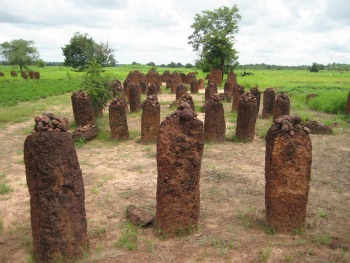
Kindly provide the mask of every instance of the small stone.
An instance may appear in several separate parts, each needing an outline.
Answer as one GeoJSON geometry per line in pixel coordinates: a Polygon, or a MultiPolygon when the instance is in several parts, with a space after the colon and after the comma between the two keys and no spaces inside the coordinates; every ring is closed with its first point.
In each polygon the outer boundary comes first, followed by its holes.
{"type": "Polygon", "coordinates": [[[307,134],[309,134],[310,133],[310,129],[306,127],[303,127],[304,132],[307,134]]]}
{"type": "Polygon", "coordinates": [[[153,222],[154,218],[153,216],[152,216],[146,211],[142,209],[140,209],[133,205],[129,205],[127,209],[127,216],[132,224],[136,225],[137,226],[144,226],[148,225],[153,222]]]}

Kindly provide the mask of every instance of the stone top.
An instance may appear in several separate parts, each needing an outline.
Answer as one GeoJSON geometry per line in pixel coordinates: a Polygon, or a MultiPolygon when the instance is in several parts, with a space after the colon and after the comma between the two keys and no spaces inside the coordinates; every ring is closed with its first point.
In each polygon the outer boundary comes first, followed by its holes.
{"type": "Polygon", "coordinates": [[[310,129],[304,126],[300,117],[296,116],[283,115],[275,120],[274,121],[269,131],[270,132],[282,131],[287,133],[291,136],[295,135],[295,131],[301,130],[308,134],[310,133],[310,129]]]}
{"type": "Polygon", "coordinates": [[[212,102],[217,103],[221,103],[221,100],[218,94],[212,94],[209,99],[208,99],[206,103],[214,103],[212,102]]]}
{"type": "Polygon", "coordinates": [[[286,93],[282,93],[278,95],[276,99],[276,101],[282,101],[280,102],[285,101],[289,101],[289,98],[287,94],[286,93]]]}
{"type": "Polygon", "coordinates": [[[189,103],[185,102],[183,102],[176,108],[178,109],[171,114],[166,117],[168,119],[178,119],[186,121],[193,119],[197,119],[197,113],[194,111],[192,109],[189,103]]]}
{"type": "Polygon", "coordinates": [[[155,106],[159,105],[158,98],[156,94],[151,94],[153,95],[148,95],[142,105],[145,106],[155,106]]]}
{"type": "Polygon", "coordinates": [[[90,98],[87,92],[86,92],[82,90],[78,90],[80,91],[73,92],[72,95],[73,96],[77,99],[85,99],[90,100],[90,98]]]}
{"type": "Polygon", "coordinates": [[[258,88],[259,87],[254,87],[250,89],[250,92],[253,94],[257,94],[261,93],[258,88]]]}
{"type": "Polygon", "coordinates": [[[251,92],[248,92],[244,93],[240,99],[240,101],[249,102],[256,102],[257,100],[256,96],[254,96],[251,92]]]}
{"type": "Polygon", "coordinates": [[[52,113],[45,113],[41,116],[43,117],[37,116],[34,118],[35,124],[32,134],[34,134],[40,132],[66,132],[69,128],[68,118],[63,118],[56,116],[52,113]]]}
{"type": "Polygon", "coordinates": [[[179,103],[184,102],[193,102],[193,99],[191,95],[186,92],[187,93],[184,93],[181,97],[179,101],[181,102],[179,103]]]}
{"type": "Polygon", "coordinates": [[[125,102],[123,98],[116,97],[118,98],[115,98],[112,100],[111,105],[115,106],[124,105],[125,103],[125,102]]]}

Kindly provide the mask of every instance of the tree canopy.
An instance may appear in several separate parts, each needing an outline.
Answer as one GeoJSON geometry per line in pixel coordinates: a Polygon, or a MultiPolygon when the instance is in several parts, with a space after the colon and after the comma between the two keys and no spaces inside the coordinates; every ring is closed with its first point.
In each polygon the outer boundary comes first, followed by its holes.
{"type": "Polygon", "coordinates": [[[233,47],[235,40],[235,34],[237,34],[239,30],[238,23],[241,18],[238,7],[235,5],[231,8],[224,6],[212,11],[207,10],[195,15],[195,21],[191,26],[194,30],[192,34],[188,37],[189,41],[188,44],[192,45],[194,51],[199,52],[200,58],[196,65],[200,66],[205,71],[211,70],[209,68],[221,69],[223,73],[226,72],[234,67],[238,60],[237,52],[233,47]]]}
{"type": "Polygon", "coordinates": [[[13,65],[19,65],[21,70],[39,59],[39,53],[36,47],[34,46],[35,42],[21,39],[16,39],[18,40],[13,40],[10,42],[5,42],[1,44],[0,45],[0,53],[3,58],[8,61],[8,64],[13,65]]]}
{"type": "Polygon", "coordinates": [[[114,55],[114,50],[109,47],[108,43],[103,43],[97,44],[92,37],[89,37],[88,33],[83,34],[77,31],[71,39],[70,38],[70,43],[61,48],[65,57],[64,66],[70,66],[78,70],[83,70],[87,69],[89,62],[94,61],[98,63],[102,66],[115,66],[116,62],[114,55]]]}

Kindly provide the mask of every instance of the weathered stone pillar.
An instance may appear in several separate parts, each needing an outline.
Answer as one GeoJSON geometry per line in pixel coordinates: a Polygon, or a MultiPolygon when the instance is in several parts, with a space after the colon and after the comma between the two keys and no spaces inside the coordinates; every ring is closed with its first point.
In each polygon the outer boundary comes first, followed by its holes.
{"type": "Polygon", "coordinates": [[[272,88],[268,88],[264,91],[263,98],[263,102],[262,117],[264,118],[268,118],[272,116],[273,115],[273,111],[275,99],[275,90],[272,88]]]}
{"type": "Polygon", "coordinates": [[[350,90],[349,92],[347,101],[345,113],[348,114],[350,114],[350,90]]]}
{"type": "Polygon", "coordinates": [[[72,105],[74,118],[75,123],[77,127],[82,126],[84,126],[88,124],[96,124],[95,112],[94,111],[93,105],[91,99],[85,91],[79,90],[80,91],[73,92],[71,96],[72,105]]]}
{"type": "Polygon", "coordinates": [[[201,77],[199,80],[198,78],[198,90],[203,90],[204,88],[204,81],[201,77]]]}
{"type": "Polygon", "coordinates": [[[155,229],[159,235],[172,236],[189,234],[197,230],[200,210],[200,191],[199,187],[201,162],[203,151],[203,123],[196,118],[196,114],[187,103],[182,103],[174,113],[166,118],[161,124],[157,144],[157,156],[158,174],[156,200],[157,200],[155,229]]]}
{"type": "Polygon", "coordinates": [[[211,97],[213,95],[218,93],[217,86],[217,85],[213,79],[212,81],[210,81],[208,85],[205,89],[205,101],[209,100],[211,97]]]}
{"type": "Polygon", "coordinates": [[[238,106],[237,119],[236,132],[236,136],[239,141],[253,141],[255,136],[255,127],[257,115],[257,100],[255,96],[253,96],[250,92],[246,92],[241,98],[238,106]]]}
{"type": "Polygon", "coordinates": [[[187,88],[184,83],[181,83],[181,85],[180,83],[176,89],[176,100],[179,100],[183,94],[185,94],[187,92],[187,88]]]}
{"type": "Polygon", "coordinates": [[[258,88],[259,87],[255,87],[251,89],[250,88],[250,93],[254,96],[256,97],[257,101],[257,111],[259,115],[260,104],[261,98],[261,93],[258,88]]]}
{"type": "Polygon", "coordinates": [[[231,98],[233,95],[234,86],[238,84],[236,84],[230,81],[226,81],[224,87],[224,92],[228,94],[231,98]]]}
{"type": "Polygon", "coordinates": [[[115,98],[111,103],[109,106],[109,123],[111,131],[111,139],[124,140],[130,139],[129,138],[129,134],[127,121],[125,104],[127,103],[121,98],[115,98]]]}
{"type": "Polygon", "coordinates": [[[154,95],[147,96],[145,101],[143,102],[142,107],[143,110],[141,120],[141,138],[142,142],[146,143],[147,142],[156,142],[157,140],[160,123],[160,105],[158,101],[157,95],[153,94],[154,95]]]}
{"type": "Polygon", "coordinates": [[[195,107],[192,96],[190,95],[186,92],[186,93],[182,95],[178,103],[178,107],[179,105],[180,107],[181,103],[185,102],[189,104],[192,110],[195,111],[195,107]]]}
{"type": "Polygon", "coordinates": [[[155,84],[153,83],[152,82],[148,88],[147,92],[147,96],[153,95],[157,94],[157,88],[155,84]]]}
{"type": "Polygon", "coordinates": [[[312,158],[312,147],[308,129],[301,124],[301,119],[297,117],[283,116],[274,121],[266,136],[265,178],[266,179],[265,192],[266,217],[267,225],[274,228],[279,231],[291,231],[304,226],[305,222],[309,188],[312,158]]]}
{"type": "Polygon", "coordinates": [[[130,112],[137,112],[141,110],[141,96],[139,86],[135,84],[132,82],[131,81],[128,85],[129,96],[130,112]]]}
{"type": "Polygon", "coordinates": [[[87,251],[88,247],[87,226],[85,207],[85,195],[82,174],[72,138],[70,134],[66,132],[69,126],[67,122],[63,119],[56,117],[52,114],[42,115],[44,116],[35,118],[36,124],[32,134],[27,137],[24,144],[24,159],[26,171],[26,178],[30,196],[31,218],[31,224],[33,240],[33,246],[35,262],[52,262],[60,258],[65,261],[66,260],[78,259],[83,257],[83,253],[87,251]]]}
{"type": "Polygon", "coordinates": [[[198,83],[196,79],[195,79],[191,81],[190,84],[190,88],[191,94],[197,94],[199,91],[198,87],[198,83]]]}
{"type": "Polygon", "coordinates": [[[225,121],[223,104],[222,104],[220,99],[218,95],[212,95],[210,99],[206,101],[205,106],[204,132],[204,141],[224,142],[225,140],[226,125],[225,121]]]}
{"type": "Polygon", "coordinates": [[[237,78],[236,74],[232,71],[230,71],[227,76],[227,81],[232,83],[236,85],[237,83],[237,78]]]}
{"type": "Polygon", "coordinates": [[[143,78],[140,82],[140,90],[142,94],[146,94],[148,90],[148,82],[146,78],[143,78]]]}
{"type": "Polygon", "coordinates": [[[244,87],[241,85],[236,85],[234,88],[232,102],[232,112],[236,112],[238,110],[238,106],[241,98],[244,93],[244,87]]]}
{"type": "Polygon", "coordinates": [[[290,115],[290,100],[287,94],[283,93],[282,93],[278,95],[274,103],[273,114],[273,120],[274,120],[281,116],[286,115],[290,115]]]}

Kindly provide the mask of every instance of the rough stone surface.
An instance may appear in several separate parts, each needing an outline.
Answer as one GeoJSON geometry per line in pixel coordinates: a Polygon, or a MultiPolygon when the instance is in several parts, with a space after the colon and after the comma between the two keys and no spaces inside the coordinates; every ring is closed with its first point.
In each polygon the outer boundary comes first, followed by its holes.
{"type": "Polygon", "coordinates": [[[96,124],[96,119],[94,110],[93,105],[91,99],[85,91],[79,90],[80,91],[73,92],[71,96],[71,100],[72,104],[74,119],[76,126],[84,126],[88,124],[96,124]]]}
{"type": "Polygon", "coordinates": [[[218,93],[217,86],[217,85],[214,80],[213,80],[209,82],[207,87],[205,89],[205,101],[209,100],[213,95],[218,93]]]}
{"type": "Polygon", "coordinates": [[[263,97],[263,102],[262,117],[264,118],[268,118],[272,116],[273,116],[273,112],[275,99],[275,89],[271,88],[267,88],[264,92],[263,97]]]}
{"type": "Polygon", "coordinates": [[[141,95],[140,90],[138,85],[137,85],[132,82],[131,82],[128,84],[129,98],[130,112],[137,112],[141,110],[141,95]]]}
{"type": "Polygon", "coordinates": [[[319,123],[316,121],[307,121],[303,123],[304,126],[310,129],[310,134],[322,134],[326,135],[328,134],[332,134],[332,128],[323,124],[319,123]]]}
{"type": "Polygon", "coordinates": [[[21,77],[25,79],[28,79],[28,74],[24,71],[21,72],[21,77]]]}
{"type": "Polygon", "coordinates": [[[85,141],[88,141],[93,139],[97,137],[99,130],[97,126],[98,125],[90,124],[89,124],[82,127],[83,126],[80,126],[74,130],[72,136],[73,140],[74,140],[78,138],[84,138],[85,141]]]}
{"type": "Polygon", "coordinates": [[[187,234],[197,230],[200,211],[200,191],[199,187],[201,163],[204,145],[203,140],[203,123],[195,117],[197,114],[193,111],[188,103],[182,103],[174,113],[168,116],[161,124],[159,132],[157,147],[157,157],[158,173],[156,199],[157,200],[155,229],[161,235],[173,236],[187,234]]]}
{"type": "Polygon", "coordinates": [[[350,114],[350,90],[349,92],[347,101],[345,113],[348,114],[350,114]]]}
{"type": "Polygon", "coordinates": [[[236,112],[238,109],[238,105],[239,107],[240,100],[244,93],[244,87],[241,85],[236,85],[234,88],[233,92],[232,105],[232,112],[236,112]]]}
{"type": "Polygon", "coordinates": [[[11,71],[11,76],[14,77],[18,77],[17,73],[15,71],[11,71]]]}
{"type": "Polygon", "coordinates": [[[30,79],[35,79],[35,72],[31,71],[29,71],[28,74],[30,79]]]}
{"type": "Polygon", "coordinates": [[[111,103],[109,106],[109,122],[111,133],[111,139],[124,140],[130,139],[129,138],[129,134],[127,121],[125,105],[127,103],[121,98],[115,98],[111,103]]]}
{"type": "Polygon", "coordinates": [[[218,95],[213,95],[210,99],[206,101],[205,106],[204,132],[204,141],[224,142],[225,140],[226,125],[225,121],[224,110],[223,105],[218,95]]]}
{"type": "Polygon", "coordinates": [[[222,71],[223,70],[217,69],[211,69],[209,76],[209,77],[210,80],[214,79],[216,84],[219,85],[221,85],[223,76],[222,71]]]}
{"type": "Polygon", "coordinates": [[[290,100],[287,94],[283,93],[282,93],[278,95],[274,103],[273,114],[273,118],[274,120],[281,116],[286,115],[290,115],[290,100]]]}
{"type": "Polygon", "coordinates": [[[35,262],[54,262],[55,259],[62,257],[62,261],[82,258],[84,253],[88,248],[87,225],[85,207],[85,195],[82,174],[71,135],[66,132],[49,132],[41,131],[27,137],[24,144],[24,157],[26,172],[26,177],[30,196],[31,216],[31,224],[33,240],[33,247],[35,262]]]}
{"type": "Polygon", "coordinates": [[[221,101],[226,101],[224,102],[230,103],[232,102],[232,98],[228,93],[224,92],[225,93],[219,93],[218,95],[221,101]]]}
{"type": "Polygon", "coordinates": [[[141,141],[145,143],[148,142],[156,142],[157,140],[159,130],[160,122],[160,105],[158,101],[157,95],[153,94],[146,97],[146,99],[143,103],[142,106],[141,129],[141,141]]]}
{"type": "Polygon", "coordinates": [[[255,87],[251,89],[250,88],[250,92],[254,97],[255,95],[255,97],[257,101],[257,111],[259,115],[260,104],[261,98],[261,93],[258,88],[259,87],[255,87]]]}
{"type": "Polygon", "coordinates": [[[153,95],[157,94],[157,88],[155,84],[154,83],[150,83],[152,84],[148,87],[147,94],[147,96],[153,95]]]}
{"type": "Polygon", "coordinates": [[[191,94],[197,94],[199,92],[199,88],[197,80],[196,81],[195,79],[191,81],[190,84],[190,88],[191,94]]]}
{"type": "Polygon", "coordinates": [[[192,80],[193,81],[197,82],[196,75],[194,72],[190,72],[186,75],[185,79],[185,83],[187,84],[191,84],[192,80]]]}
{"type": "Polygon", "coordinates": [[[198,88],[199,90],[203,90],[205,87],[204,83],[204,79],[200,78],[199,80],[198,78],[198,88]]]}
{"type": "Polygon", "coordinates": [[[163,72],[161,76],[161,81],[163,82],[167,82],[170,77],[171,73],[170,75],[170,72],[167,70],[163,72]]]}
{"type": "Polygon", "coordinates": [[[178,105],[176,106],[180,106],[181,104],[181,103],[185,102],[189,104],[192,110],[195,111],[195,107],[192,96],[191,95],[190,96],[187,92],[183,94],[178,102],[178,105]]]}
{"type": "Polygon", "coordinates": [[[137,226],[146,226],[152,223],[154,219],[154,217],[148,213],[148,212],[133,205],[129,205],[127,209],[127,216],[131,223],[137,226]]]}
{"type": "Polygon", "coordinates": [[[282,116],[274,121],[266,136],[265,176],[266,181],[265,190],[265,195],[266,215],[267,225],[274,228],[278,231],[291,231],[304,226],[306,217],[306,209],[308,200],[309,186],[312,158],[312,147],[308,129],[302,126],[301,121],[299,117],[282,116]]]}
{"type": "Polygon", "coordinates": [[[180,100],[181,96],[187,92],[187,88],[184,83],[181,83],[181,85],[180,83],[176,89],[176,100],[180,100]]]}
{"type": "Polygon", "coordinates": [[[233,83],[235,86],[237,83],[237,78],[236,74],[232,71],[230,71],[227,76],[227,81],[233,83]]]}
{"type": "Polygon", "coordinates": [[[240,102],[238,106],[237,119],[236,132],[236,136],[239,141],[248,141],[250,142],[254,140],[255,134],[255,127],[257,115],[257,100],[255,96],[249,92],[247,92],[241,97],[240,102]]]}
{"type": "Polygon", "coordinates": [[[41,116],[36,116],[34,120],[35,121],[35,125],[33,130],[32,133],[33,134],[44,131],[53,132],[66,132],[69,128],[69,123],[67,118],[62,118],[53,114],[54,113],[45,113],[40,117],[41,116]]]}
{"type": "Polygon", "coordinates": [[[232,97],[233,96],[234,86],[238,85],[230,81],[226,81],[224,87],[224,92],[228,94],[232,97]]]}
{"type": "Polygon", "coordinates": [[[148,90],[148,85],[149,87],[148,80],[145,78],[143,78],[140,82],[140,86],[141,92],[142,94],[146,94],[148,90]]]}

